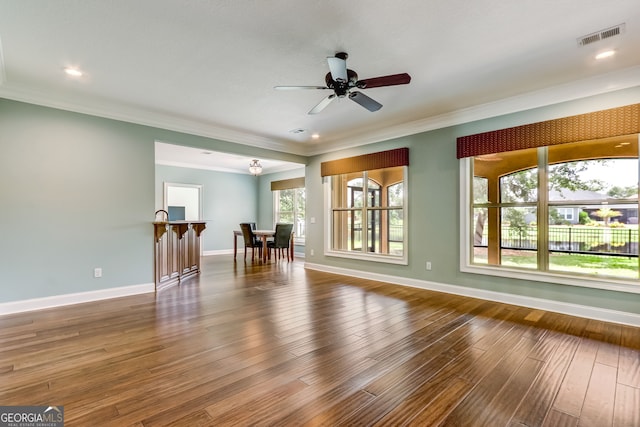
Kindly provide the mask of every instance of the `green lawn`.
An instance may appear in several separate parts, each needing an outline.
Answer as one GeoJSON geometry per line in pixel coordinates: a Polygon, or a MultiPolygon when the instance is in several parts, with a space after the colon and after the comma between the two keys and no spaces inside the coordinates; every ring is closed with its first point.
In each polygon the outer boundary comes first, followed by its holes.
{"type": "MultiPolygon", "coordinates": [[[[637,257],[629,257],[605,255],[552,252],[550,255],[549,270],[559,272],[569,272],[593,275],[626,278],[639,278],[639,262],[637,257]]],[[[549,231],[549,240],[555,242],[565,242],[580,243],[579,250],[589,250],[593,248],[608,250],[614,250],[618,246],[625,247],[624,242],[638,242],[638,225],[625,225],[624,227],[614,228],[576,225],[572,226],[551,226],[549,231]]],[[[533,226],[524,227],[521,231],[504,226],[502,230],[502,237],[508,239],[514,239],[507,245],[514,245],[515,249],[503,249],[501,255],[502,265],[530,269],[537,269],[537,256],[535,250],[517,249],[519,247],[525,248],[530,240],[529,248],[534,247],[537,239],[537,227],[533,226]]],[[[474,263],[487,264],[486,253],[481,250],[474,254],[474,263]]]]}
{"type": "MultiPolygon", "coordinates": [[[[638,258],[616,257],[618,256],[554,253],[550,255],[549,269],[552,271],[563,272],[570,272],[593,275],[627,278],[638,278],[638,258]]],[[[508,251],[511,253],[502,256],[502,265],[533,269],[537,268],[536,259],[536,253],[532,251],[518,251],[522,254],[515,254],[514,251],[508,251]]]]}

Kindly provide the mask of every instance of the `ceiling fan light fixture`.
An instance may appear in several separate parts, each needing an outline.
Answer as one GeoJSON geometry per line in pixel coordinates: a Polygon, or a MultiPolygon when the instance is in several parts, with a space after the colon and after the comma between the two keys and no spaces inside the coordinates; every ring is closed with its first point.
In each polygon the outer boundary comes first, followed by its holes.
{"type": "Polygon", "coordinates": [[[249,167],[249,171],[252,175],[256,176],[262,173],[262,166],[259,161],[260,160],[254,159],[250,163],[249,167]]]}
{"type": "Polygon", "coordinates": [[[352,92],[353,89],[361,89],[410,84],[411,76],[407,73],[394,74],[359,80],[358,75],[355,71],[347,68],[346,60],[349,56],[344,52],[338,52],[332,57],[328,57],[327,60],[329,71],[325,76],[325,86],[275,86],[274,88],[278,90],[312,89],[325,90],[331,90],[334,92],[323,99],[307,113],[311,115],[319,113],[327,107],[331,102],[337,98],[349,98],[371,112],[378,111],[383,105],[365,95],[360,92],[352,92]]]}

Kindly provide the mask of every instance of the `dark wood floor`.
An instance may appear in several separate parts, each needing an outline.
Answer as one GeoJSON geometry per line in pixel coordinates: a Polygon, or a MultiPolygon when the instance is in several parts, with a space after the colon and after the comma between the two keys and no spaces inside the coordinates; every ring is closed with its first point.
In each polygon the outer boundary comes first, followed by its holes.
{"type": "Polygon", "coordinates": [[[264,264],[234,263],[231,256],[205,257],[202,276],[157,295],[151,294],[0,317],[0,405],[64,405],[66,426],[329,425],[506,426],[640,426],[640,329],[490,302],[304,270],[301,261],[264,264]]]}

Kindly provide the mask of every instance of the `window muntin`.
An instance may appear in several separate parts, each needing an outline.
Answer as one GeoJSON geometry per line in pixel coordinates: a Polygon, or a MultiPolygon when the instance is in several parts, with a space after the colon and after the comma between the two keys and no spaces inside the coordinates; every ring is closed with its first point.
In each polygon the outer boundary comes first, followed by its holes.
{"type": "Polygon", "coordinates": [[[637,144],[621,144],[617,142],[602,144],[608,149],[607,157],[569,162],[561,162],[565,148],[549,147],[549,162],[558,162],[549,165],[549,212],[548,227],[549,271],[638,279],[638,228],[637,223],[638,201],[638,171],[637,144]],[[620,151],[637,158],[612,157],[620,151]],[[565,213],[563,222],[554,217],[554,212],[565,213]]]}
{"type": "MultiPolygon", "coordinates": [[[[401,256],[404,251],[404,232],[403,219],[404,211],[396,209],[387,211],[382,216],[386,215],[388,234],[387,242],[388,248],[387,247],[388,253],[401,256]]],[[[398,182],[387,187],[387,205],[391,207],[403,207],[404,191],[404,182],[398,182]]]]}
{"type": "Polygon", "coordinates": [[[556,274],[608,280],[638,279],[638,136],[628,136],[472,157],[467,163],[473,172],[468,179],[471,189],[468,196],[470,207],[467,223],[469,249],[464,252],[468,266],[491,266],[494,270],[517,269],[536,274],[556,274]]]}
{"type": "Polygon", "coordinates": [[[289,223],[294,224],[294,242],[298,244],[304,244],[305,236],[305,188],[295,188],[291,189],[279,190],[274,191],[274,208],[275,206],[274,219],[275,223],[289,223]]]}
{"type": "Polygon", "coordinates": [[[406,229],[406,166],[400,166],[375,170],[331,176],[327,179],[327,197],[330,212],[328,228],[329,235],[326,255],[370,259],[384,262],[407,263],[406,229]]]}

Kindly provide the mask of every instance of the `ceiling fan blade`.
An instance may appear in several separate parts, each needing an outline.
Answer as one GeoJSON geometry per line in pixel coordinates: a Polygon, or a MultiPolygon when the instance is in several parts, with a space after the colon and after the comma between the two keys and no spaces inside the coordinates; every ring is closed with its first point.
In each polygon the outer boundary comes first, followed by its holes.
{"type": "Polygon", "coordinates": [[[400,73],[402,74],[397,74],[366,79],[360,80],[356,82],[356,86],[361,89],[387,86],[408,84],[411,80],[411,76],[406,73],[400,73]]]}
{"type": "Polygon", "coordinates": [[[323,100],[310,110],[308,114],[316,114],[320,112],[324,109],[337,97],[335,94],[332,94],[327,97],[323,99],[323,100]]]}
{"type": "Polygon", "coordinates": [[[346,82],[348,79],[346,63],[346,60],[341,58],[335,57],[328,57],[327,59],[331,75],[334,81],[338,81],[340,80],[346,82]]]}
{"type": "Polygon", "coordinates": [[[328,87],[324,86],[274,86],[274,89],[279,90],[285,90],[314,89],[321,89],[319,90],[329,89],[328,87]]]}
{"type": "Polygon", "coordinates": [[[349,93],[349,98],[363,107],[372,112],[379,110],[383,105],[364,94],[358,91],[354,91],[349,93]]]}

